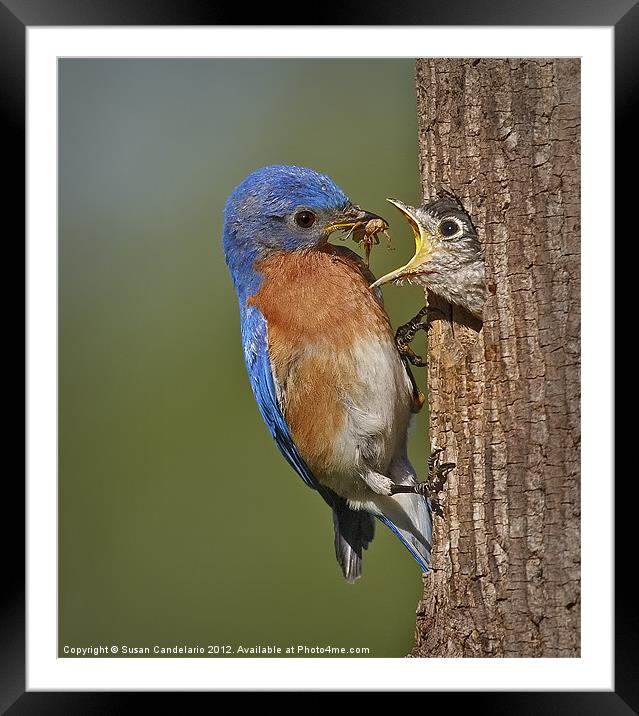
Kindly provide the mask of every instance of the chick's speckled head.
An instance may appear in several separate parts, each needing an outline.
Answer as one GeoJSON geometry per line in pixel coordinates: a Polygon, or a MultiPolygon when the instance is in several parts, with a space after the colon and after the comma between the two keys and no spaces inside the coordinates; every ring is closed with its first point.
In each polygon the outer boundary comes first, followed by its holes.
{"type": "Polygon", "coordinates": [[[432,257],[441,252],[453,253],[458,261],[462,261],[465,255],[475,259],[481,252],[481,246],[478,240],[477,233],[469,216],[455,199],[447,196],[415,210],[416,217],[421,225],[425,228],[429,236],[429,249],[432,257]]]}
{"type": "Polygon", "coordinates": [[[451,303],[461,306],[480,319],[485,298],[484,261],[483,250],[470,217],[458,200],[447,194],[416,209],[396,199],[387,200],[398,208],[412,227],[415,240],[415,255],[406,265],[380,278],[372,287],[391,282],[399,284],[408,282],[422,285],[436,295],[451,303]]]}

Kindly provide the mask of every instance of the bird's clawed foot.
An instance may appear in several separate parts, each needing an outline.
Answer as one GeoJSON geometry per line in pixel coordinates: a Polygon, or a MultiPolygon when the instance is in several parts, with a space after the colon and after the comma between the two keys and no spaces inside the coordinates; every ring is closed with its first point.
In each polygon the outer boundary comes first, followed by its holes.
{"type": "Polygon", "coordinates": [[[448,474],[457,464],[451,462],[440,464],[439,459],[444,448],[434,446],[428,461],[428,476],[426,482],[421,484],[427,485],[433,512],[442,518],[444,516],[442,506],[439,499],[439,496],[443,490],[448,474]]]}
{"type": "Polygon", "coordinates": [[[419,330],[423,330],[428,331],[430,324],[428,316],[429,309],[428,306],[424,306],[415,317],[398,328],[395,334],[395,340],[398,351],[402,356],[413,365],[419,367],[426,367],[426,360],[417,354],[411,349],[410,344],[419,330]],[[423,322],[422,318],[427,318],[423,322]]]}
{"type": "Polygon", "coordinates": [[[394,484],[391,488],[391,494],[398,494],[402,493],[417,494],[430,499],[433,512],[442,518],[444,516],[442,507],[439,499],[439,495],[442,491],[448,474],[456,465],[451,462],[439,465],[439,456],[443,452],[443,448],[435,447],[432,452],[428,462],[428,476],[426,481],[422,482],[418,482],[411,485],[401,484],[394,484]]]}

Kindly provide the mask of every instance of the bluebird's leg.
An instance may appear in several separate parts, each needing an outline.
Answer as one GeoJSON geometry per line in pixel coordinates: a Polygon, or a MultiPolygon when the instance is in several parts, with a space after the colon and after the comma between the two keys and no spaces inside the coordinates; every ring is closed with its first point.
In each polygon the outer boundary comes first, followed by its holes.
{"type": "Polygon", "coordinates": [[[429,494],[428,487],[428,482],[418,482],[412,485],[400,484],[393,484],[391,488],[391,495],[403,493],[418,494],[428,498],[429,494]]]}

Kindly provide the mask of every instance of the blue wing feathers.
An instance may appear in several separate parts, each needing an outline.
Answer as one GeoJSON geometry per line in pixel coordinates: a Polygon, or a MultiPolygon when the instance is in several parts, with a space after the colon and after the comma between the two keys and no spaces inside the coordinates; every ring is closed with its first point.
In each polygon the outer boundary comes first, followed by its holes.
{"type": "Polygon", "coordinates": [[[296,471],[308,486],[316,490],[320,486],[297,450],[278,402],[268,351],[266,320],[258,309],[248,306],[242,324],[242,336],[245,359],[251,385],[261,414],[280,450],[287,461],[296,471]]]}

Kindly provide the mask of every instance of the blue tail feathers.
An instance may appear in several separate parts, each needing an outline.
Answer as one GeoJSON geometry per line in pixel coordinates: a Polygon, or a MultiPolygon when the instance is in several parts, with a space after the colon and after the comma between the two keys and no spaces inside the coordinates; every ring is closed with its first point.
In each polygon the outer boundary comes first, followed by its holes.
{"type": "Polygon", "coordinates": [[[422,496],[415,494],[400,494],[392,496],[375,497],[376,517],[391,530],[408,550],[423,572],[429,572],[432,547],[432,511],[430,501],[422,496]]]}

